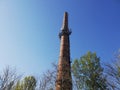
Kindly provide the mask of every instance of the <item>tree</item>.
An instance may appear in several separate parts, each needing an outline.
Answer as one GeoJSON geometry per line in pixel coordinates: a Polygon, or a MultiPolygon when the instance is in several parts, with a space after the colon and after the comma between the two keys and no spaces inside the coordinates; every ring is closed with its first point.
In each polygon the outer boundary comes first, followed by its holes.
{"type": "Polygon", "coordinates": [[[73,77],[75,81],[75,84],[78,90],[105,90],[106,88],[106,80],[103,74],[103,69],[100,64],[100,58],[97,57],[96,53],[94,53],[88,52],[88,53],[80,58],[80,60],[76,59],[73,64],[72,67],[73,77]]]}
{"type": "Polygon", "coordinates": [[[48,70],[44,73],[42,75],[40,78],[41,79],[35,79],[35,77],[33,76],[27,76],[21,80],[18,80],[16,84],[15,84],[13,89],[11,90],[55,90],[55,84],[56,78],[57,68],[57,64],[56,63],[52,63],[53,67],[53,69],[50,69],[48,70]],[[37,82],[38,80],[38,84],[37,82]]]}
{"type": "Polygon", "coordinates": [[[56,78],[57,68],[57,64],[56,63],[52,63],[53,67],[53,69],[46,71],[39,80],[39,90],[55,90],[55,84],[56,78]]]}
{"type": "Polygon", "coordinates": [[[106,70],[104,71],[106,71],[107,79],[107,83],[109,87],[109,89],[116,90],[120,90],[120,50],[119,50],[115,53],[115,57],[113,58],[113,62],[112,63],[108,63],[104,66],[106,66],[106,70]]]}
{"type": "Polygon", "coordinates": [[[23,88],[23,84],[21,84],[20,79],[13,88],[13,90],[25,90],[23,88]]]}
{"type": "Polygon", "coordinates": [[[17,82],[13,89],[14,90],[35,90],[36,86],[36,82],[37,82],[34,76],[27,76],[22,80],[20,82],[20,80],[17,82]]]}
{"type": "Polygon", "coordinates": [[[24,78],[23,82],[23,86],[25,90],[35,90],[36,84],[36,80],[34,76],[28,76],[24,78]]]}
{"type": "Polygon", "coordinates": [[[16,70],[17,69],[13,69],[8,66],[3,70],[3,71],[0,76],[0,90],[12,90],[12,89],[14,85],[20,77],[20,75],[17,75],[16,70]]]}

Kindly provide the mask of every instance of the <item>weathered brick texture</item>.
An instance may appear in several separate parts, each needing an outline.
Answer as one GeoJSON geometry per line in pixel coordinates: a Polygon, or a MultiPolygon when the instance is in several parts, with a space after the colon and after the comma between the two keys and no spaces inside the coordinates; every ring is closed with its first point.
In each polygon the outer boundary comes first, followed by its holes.
{"type": "Polygon", "coordinates": [[[71,31],[69,31],[68,24],[68,15],[66,11],[64,14],[62,29],[60,33],[59,32],[60,42],[60,53],[58,65],[57,79],[56,82],[56,90],[72,90],[72,85],[71,70],[70,55],[70,45],[69,36],[71,33],[71,31]]]}

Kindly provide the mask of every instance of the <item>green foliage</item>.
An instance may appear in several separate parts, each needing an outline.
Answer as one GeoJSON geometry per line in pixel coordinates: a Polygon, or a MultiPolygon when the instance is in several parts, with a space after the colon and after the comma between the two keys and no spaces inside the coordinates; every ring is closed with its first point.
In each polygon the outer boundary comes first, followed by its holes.
{"type": "Polygon", "coordinates": [[[76,59],[73,64],[72,66],[73,74],[77,87],[77,89],[83,90],[81,89],[88,90],[104,90],[106,89],[106,85],[105,83],[106,81],[104,77],[103,76],[103,69],[100,64],[100,60],[97,56],[96,53],[94,53],[88,52],[88,53],[80,58],[80,60],[76,59]]]}
{"type": "Polygon", "coordinates": [[[36,84],[36,79],[32,76],[27,76],[29,77],[25,77],[24,80],[24,86],[25,90],[35,90],[36,84]]]}
{"type": "Polygon", "coordinates": [[[29,76],[25,77],[22,81],[18,81],[15,87],[15,90],[35,90],[36,84],[36,80],[34,76],[29,76]]]}
{"type": "Polygon", "coordinates": [[[23,90],[23,86],[19,80],[14,88],[14,90],[23,90]]]}

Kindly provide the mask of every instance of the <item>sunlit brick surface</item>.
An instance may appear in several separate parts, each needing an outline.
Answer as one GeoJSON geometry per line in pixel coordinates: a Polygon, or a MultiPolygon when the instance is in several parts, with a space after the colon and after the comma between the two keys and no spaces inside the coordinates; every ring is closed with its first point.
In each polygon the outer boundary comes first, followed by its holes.
{"type": "Polygon", "coordinates": [[[69,35],[72,33],[69,31],[68,24],[68,16],[67,12],[65,12],[63,20],[63,24],[62,29],[60,33],[60,42],[61,40],[60,45],[60,53],[58,65],[57,79],[56,82],[56,90],[72,90],[72,83],[71,72],[70,57],[70,48],[69,35]]]}

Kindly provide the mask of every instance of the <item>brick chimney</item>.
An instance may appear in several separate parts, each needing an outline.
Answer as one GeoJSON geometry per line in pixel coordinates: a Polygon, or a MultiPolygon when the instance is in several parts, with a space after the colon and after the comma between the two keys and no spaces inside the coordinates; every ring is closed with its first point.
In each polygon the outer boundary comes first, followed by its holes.
{"type": "Polygon", "coordinates": [[[72,90],[72,82],[71,73],[71,69],[70,54],[70,45],[69,36],[71,33],[71,32],[68,27],[68,13],[66,12],[65,11],[64,15],[62,28],[60,34],[59,32],[60,44],[60,52],[58,65],[58,69],[56,83],[56,90],[72,90]]]}

